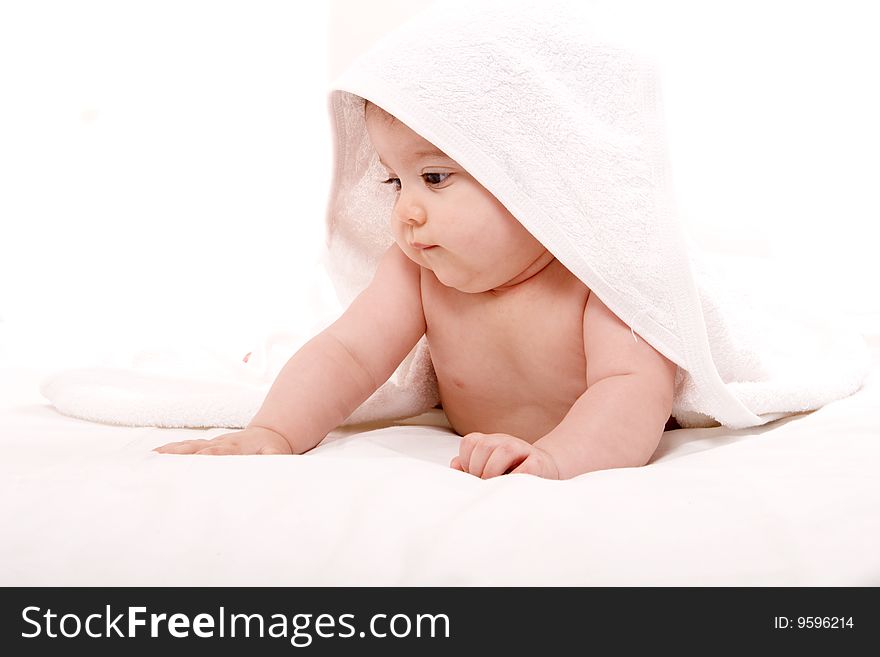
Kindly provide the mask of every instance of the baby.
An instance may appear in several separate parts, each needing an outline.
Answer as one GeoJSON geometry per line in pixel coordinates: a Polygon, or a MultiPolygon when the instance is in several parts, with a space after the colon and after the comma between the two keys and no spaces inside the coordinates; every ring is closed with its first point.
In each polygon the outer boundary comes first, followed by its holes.
{"type": "Polygon", "coordinates": [[[393,116],[370,102],[365,103],[366,129],[397,196],[390,222],[395,241],[382,258],[370,284],[335,322],[303,346],[282,369],[248,428],[211,439],[169,443],[155,451],[178,454],[301,454],[313,448],[388,379],[423,335],[428,341],[442,407],[455,431],[464,437],[450,467],[485,479],[511,473],[525,473],[552,479],[566,479],[594,470],[645,465],[653,455],[671,414],[676,365],[641,339],[516,220],[508,210],[460,165],[393,116]]]}

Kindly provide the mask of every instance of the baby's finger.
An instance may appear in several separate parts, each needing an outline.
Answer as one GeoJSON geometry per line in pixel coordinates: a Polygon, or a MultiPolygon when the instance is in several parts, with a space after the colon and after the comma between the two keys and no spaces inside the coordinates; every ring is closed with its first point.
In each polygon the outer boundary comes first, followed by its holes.
{"type": "Polygon", "coordinates": [[[196,440],[180,441],[166,444],[152,450],[160,453],[183,454],[190,454],[202,449],[207,441],[203,439],[196,440]]]}
{"type": "Polygon", "coordinates": [[[483,477],[483,473],[487,462],[492,453],[497,447],[497,443],[484,439],[477,443],[472,451],[468,462],[466,471],[478,477],[483,477]]]}
{"type": "Polygon", "coordinates": [[[498,445],[491,453],[486,463],[482,473],[482,478],[485,479],[505,474],[512,467],[517,466],[527,458],[528,454],[528,449],[522,449],[516,444],[510,442],[506,442],[498,445]]]}
{"type": "Polygon", "coordinates": [[[477,432],[473,432],[463,436],[460,442],[459,455],[459,466],[463,472],[469,472],[469,465],[472,452],[483,434],[477,432]]]}
{"type": "Polygon", "coordinates": [[[450,465],[451,468],[464,472],[464,469],[463,469],[460,461],[458,455],[451,460],[450,465]]]}
{"type": "Polygon", "coordinates": [[[530,474],[540,476],[540,470],[538,460],[531,456],[524,460],[521,464],[510,472],[510,474],[518,474],[516,473],[530,474]]]}
{"type": "Polygon", "coordinates": [[[205,447],[195,452],[196,455],[223,455],[240,454],[242,453],[239,447],[234,444],[218,444],[205,447]]]}

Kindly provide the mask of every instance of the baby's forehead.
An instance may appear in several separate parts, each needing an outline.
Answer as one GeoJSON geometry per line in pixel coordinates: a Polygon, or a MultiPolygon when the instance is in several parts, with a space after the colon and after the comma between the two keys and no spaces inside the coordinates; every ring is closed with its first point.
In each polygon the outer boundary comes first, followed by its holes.
{"type": "Polygon", "coordinates": [[[443,159],[454,161],[443,150],[414,132],[404,124],[398,121],[393,125],[385,124],[381,126],[375,125],[371,126],[370,136],[381,163],[386,166],[390,164],[385,158],[407,164],[429,159],[443,159]]]}

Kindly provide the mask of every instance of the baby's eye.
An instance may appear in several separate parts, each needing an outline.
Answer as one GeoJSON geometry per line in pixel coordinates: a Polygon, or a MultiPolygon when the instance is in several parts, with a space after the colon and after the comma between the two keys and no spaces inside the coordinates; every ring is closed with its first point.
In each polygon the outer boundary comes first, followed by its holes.
{"type": "Polygon", "coordinates": [[[381,184],[394,184],[395,186],[395,190],[399,192],[401,188],[401,184],[399,178],[389,178],[389,179],[382,181],[381,180],[381,184]]]}
{"type": "Polygon", "coordinates": [[[427,173],[423,174],[423,178],[428,184],[435,185],[442,184],[451,174],[449,173],[435,172],[433,173],[427,173]],[[438,180],[431,179],[433,177],[442,177],[438,180]]]}

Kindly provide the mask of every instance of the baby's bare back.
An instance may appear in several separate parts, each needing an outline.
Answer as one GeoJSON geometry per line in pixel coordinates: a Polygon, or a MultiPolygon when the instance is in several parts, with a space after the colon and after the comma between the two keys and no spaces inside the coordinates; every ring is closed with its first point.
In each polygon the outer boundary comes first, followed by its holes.
{"type": "Polygon", "coordinates": [[[453,427],[461,436],[471,432],[506,433],[533,442],[555,428],[586,388],[586,365],[583,337],[583,315],[590,289],[554,259],[548,266],[531,278],[503,292],[465,293],[441,284],[430,270],[421,268],[421,295],[427,329],[426,333],[437,378],[442,406],[453,427]]]}

